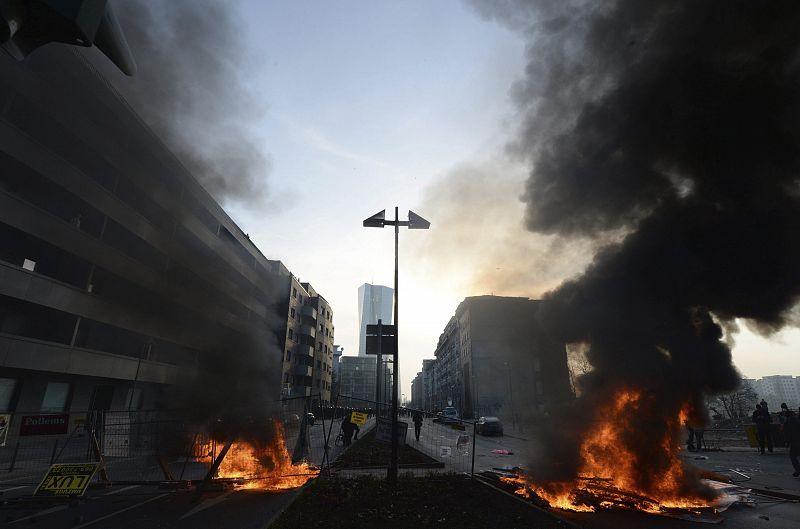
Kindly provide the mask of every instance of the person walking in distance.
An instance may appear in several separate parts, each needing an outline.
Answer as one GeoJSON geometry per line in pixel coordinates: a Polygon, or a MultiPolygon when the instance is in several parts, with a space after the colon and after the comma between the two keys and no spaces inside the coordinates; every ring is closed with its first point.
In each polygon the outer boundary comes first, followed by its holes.
{"type": "Polygon", "coordinates": [[[789,455],[794,471],[792,475],[796,477],[800,476],[800,417],[787,409],[784,425],[784,433],[789,450],[789,455]]]}
{"type": "Polygon", "coordinates": [[[419,441],[420,437],[421,428],[423,421],[422,415],[419,411],[415,411],[412,419],[414,424],[415,434],[416,440],[419,441]]]}
{"type": "Polygon", "coordinates": [[[756,409],[752,415],[752,419],[755,424],[757,437],[761,454],[765,454],[765,445],[769,452],[769,453],[773,453],[773,443],[770,429],[771,417],[765,406],[761,404],[757,404],[756,409]]]}

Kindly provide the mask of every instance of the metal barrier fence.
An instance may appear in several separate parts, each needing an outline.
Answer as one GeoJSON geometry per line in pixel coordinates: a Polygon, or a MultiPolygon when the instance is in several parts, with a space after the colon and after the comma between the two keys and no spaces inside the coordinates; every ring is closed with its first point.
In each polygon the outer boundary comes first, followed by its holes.
{"type": "MultiPolygon", "coordinates": [[[[0,481],[37,484],[51,464],[97,461],[102,462],[102,471],[97,474],[96,479],[121,483],[203,479],[214,461],[223,449],[223,444],[214,438],[208,426],[191,425],[178,411],[91,411],[52,415],[15,413],[18,424],[12,421],[4,446],[0,446],[0,481]]],[[[326,451],[326,441],[335,413],[320,408],[318,396],[287,399],[274,403],[273,418],[280,422],[286,449],[293,463],[304,461],[316,466],[327,466],[342,450],[331,441],[326,451]]]]}

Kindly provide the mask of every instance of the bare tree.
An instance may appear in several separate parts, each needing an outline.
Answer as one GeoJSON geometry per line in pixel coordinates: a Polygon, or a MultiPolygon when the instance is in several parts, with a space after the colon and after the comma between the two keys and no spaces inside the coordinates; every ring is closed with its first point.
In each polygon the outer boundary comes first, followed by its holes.
{"type": "Polygon", "coordinates": [[[579,342],[566,345],[567,362],[569,373],[570,384],[573,392],[577,397],[580,393],[577,381],[581,376],[587,374],[592,371],[593,367],[587,357],[590,347],[588,343],[579,342]]]}
{"type": "Polygon", "coordinates": [[[714,404],[719,404],[727,418],[740,420],[750,416],[753,410],[757,401],[757,395],[751,384],[745,379],[743,379],[738,389],[730,393],[718,395],[709,403],[709,408],[714,410],[714,404]]]}

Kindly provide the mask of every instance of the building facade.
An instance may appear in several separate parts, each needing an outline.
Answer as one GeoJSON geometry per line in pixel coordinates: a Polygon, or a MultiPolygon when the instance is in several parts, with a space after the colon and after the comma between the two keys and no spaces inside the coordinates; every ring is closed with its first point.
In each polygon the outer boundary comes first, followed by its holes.
{"type": "Polygon", "coordinates": [[[422,408],[426,411],[435,411],[434,397],[435,361],[434,359],[423,359],[422,376],[422,408]]]}
{"type": "Polygon", "coordinates": [[[324,403],[329,403],[331,399],[333,380],[334,331],[332,310],[328,302],[308,283],[301,283],[297,278],[292,277],[289,297],[282,377],[282,395],[286,397],[315,396],[324,403]]]}
{"type": "Polygon", "coordinates": [[[454,406],[463,417],[498,416],[510,423],[525,420],[548,413],[551,406],[574,396],[570,386],[565,345],[556,343],[548,338],[535,320],[540,302],[526,298],[489,296],[467,297],[460,305],[439,338],[433,360],[424,360],[420,376],[422,407],[430,411],[437,411],[449,405],[454,406]]]}
{"type": "MultiPolygon", "coordinates": [[[[267,259],[178,160],[81,56],[61,46],[48,46],[22,62],[0,56],[0,226],[0,413],[29,414],[169,408],[165,387],[191,374],[210,347],[230,336],[254,337],[274,370],[274,379],[264,380],[265,391],[279,397],[287,332],[299,330],[289,319],[290,310],[308,315],[310,356],[313,352],[311,386],[321,389],[328,380],[323,365],[325,348],[333,341],[332,311],[323,298],[302,284],[310,303],[296,304],[290,295],[299,283],[280,261],[267,259]],[[322,355],[315,350],[322,334],[322,355]]],[[[19,430],[19,421],[12,417],[10,438],[19,430]]]]}
{"type": "Polygon", "coordinates": [[[795,377],[787,375],[774,375],[763,377],[759,379],[749,380],[752,386],[757,395],[759,401],[762,399],[767,402],[770,411],[780,411],[780,403],[786,403],[789,408],[796,411],[800,403],[800,377],[795,377]]]}
{"type": "Polygon", "coordinates": [[[356,399],[360,402],[353,402],[353,407],[368,407],[367,401],[371,402],[375,400],[376,390],[376,357],[366,357],[342,356],[340,360],[339,372],[340,376],[339,406],[343,406],[356,399]]]}
{"type": "Polygon", "coordinates": [[[411,386],[411,396],[410,407],[414,409],[423,409],[423,397],[422,376],[422,372],[418,372],[412,381],[411,386]]]}
{"type": "Polygon", "coordinates": [[[366,357],[366,326],[372,324],[377,324],[380,318],[384,324],[391,324],[393,312],[393,289],[389,287],[378,285],[365,284],[358,288],[359,339],[358,357],[366,357]]]}
{"type": "Polygon", "coordinates": [[[460,358],[460,342],[458,324],[458,320],[453,316],[449,321],[439,339],[434,353],[435,357],[433,379],[433,409],[441,409],[447,406],[453,406],[458,410],[464,410],[463,403],[463,389],[462,372],[460,358]]]}

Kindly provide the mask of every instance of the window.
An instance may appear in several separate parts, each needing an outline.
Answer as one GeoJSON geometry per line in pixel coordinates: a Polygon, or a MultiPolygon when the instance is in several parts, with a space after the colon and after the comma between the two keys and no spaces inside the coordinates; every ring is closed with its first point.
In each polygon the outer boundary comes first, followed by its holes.
{"type": "Polygon", "coordinates": [[[292,288],[292,296],[295,300],[297,297],[297,292],[296,288],[292,288]]]}
{"type": "Polygon", "coordinates": [[[58,413],[66,410],[70,391],[70,384],[62,382],[48,382],[41,406],[40,411],[44,413],[58,413]]]}
{"type": "Polygon", "coordinates": [[[321,325],[320,323],[319,328],[320,333],[322,333],[324,331],[324,327],[322,323],[321,325]]]}
{"type": "Polygon", "coordinates": [[[11,411],[12,401],[16,387],[16,379],[12,378],[0,378],[0,411],[4,412],[11,411]]]}
{"type": "Polygon", "coordinates": [[[291,308],[290,311],[290,317],[293,318],[294,318],[296,313],[294,308],[291,308]]]}
{"type": "Polygon", "coordinates": [[[291,341],[293,338],[293,330],[290,328],[288,331],[288,337],[291,341]]]}
{"type": "Polygon", "coordinates": [[[287,362],[291,360],[291,351],[287,350],[286,353],[286,360],[287,362]]]}

